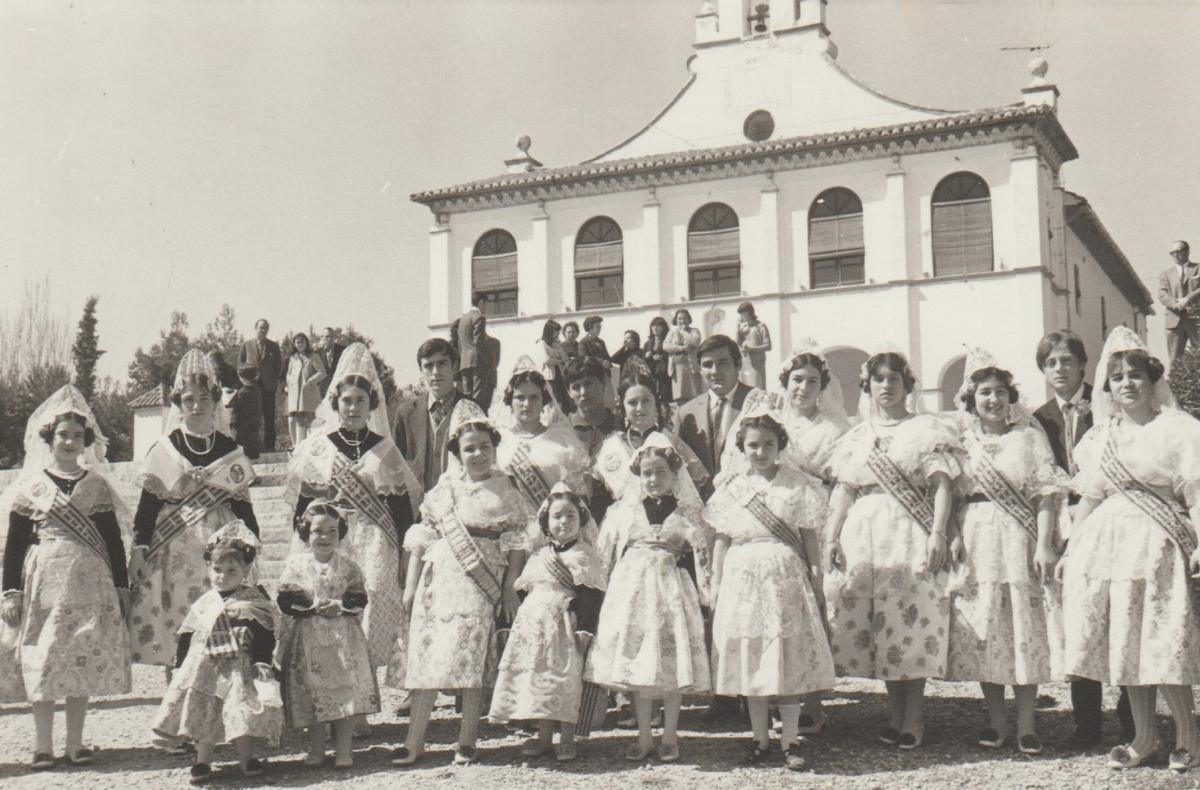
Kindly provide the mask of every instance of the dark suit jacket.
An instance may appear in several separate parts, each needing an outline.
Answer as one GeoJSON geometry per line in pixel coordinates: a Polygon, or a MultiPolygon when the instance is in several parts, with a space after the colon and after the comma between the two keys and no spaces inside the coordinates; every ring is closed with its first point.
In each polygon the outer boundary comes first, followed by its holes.
{"type": "Polygon", "coordinates": [[[1186,290],[1181,279],[1180,267],[1174,266],[1160,273],[1158,298],[1165,308],[1165,324],[1167,330],[1175,329],[1182,323],[1187,324],[1191,322],[1180,302],[1184,296],[1200,288],[1200,265],[1190,261],[1184,268],[1184,279],[1188,280],[1186,290]]]}
{"type": "MultiPolygon", "coordinates": [[[[1046,431],[1057,463],[1063,469],[1069,472],[1065,444],[1065,423],[1063,414],[1055,397],[1051,397],[1046,403],[1034,412],[1035,417],[1046,431]]],[[[1080,440],[1093,425],[1093,417],[1090,411],[1078,420],[1079,429],[1074,437],[1076,446],[1080,440]]],[[[1090,402],[1092,398],[1092,386],[1085,383],[1083,387],[1082,400],[1090,402]]]]}
{"type": "Polygon", "coordinates": [[[454,405],[466,397],[456,389],[448,399],[447,412],[431,436],[430,397],[429,392],[423,392],[416,398],[401,404],[398,408],[393,425],[393,437],[402,454],[410,464],[426,492],[432,489],[446,466],[447,453],[446,444],[449,425],[454,405]]]}
{"type": "Polygon", "coordinates": [[[451,327],[451,338],[460,355],[459,369],[467,369],[486,366],[485,361],[486,318],[478,308],[473,307],[454,321],[451,327]]]}
{"type": "Polygon", "coordinates": [[[501,342],[497,338],[487,335],[484,339],[483,349],[485,353],[487,373],[485,379],[488,385],[494,390],[498,386],[497,369],[501,354],[501,342]]]}
{"type": "Polygon", "coordinates": [[[243,343],[239,352],[239,367],[253,365],[258,368],[258,380],[264,392],[273,392],[277,389],[281,372],[281,354],[279,346],[276,342],[269,339],[263,341],[263,350],[260,354],[257,339],[251,339],[243,343]]]}
{"type": "MultiPolygon", "coordinates": [[[[678,435],[697,455],[710,475],[715,476],[720,470],[719,461],[724,442],[713,436],[714,428],[710,425],[709,404],[709,395],[707,391],[680,406],[678,413],[679,426],[678,435]]],[[[751,392],[753,388],[739,381],[729,401],[733,411],[730,417],[731,424],[735,424],[747,395],[751,392]]]]}

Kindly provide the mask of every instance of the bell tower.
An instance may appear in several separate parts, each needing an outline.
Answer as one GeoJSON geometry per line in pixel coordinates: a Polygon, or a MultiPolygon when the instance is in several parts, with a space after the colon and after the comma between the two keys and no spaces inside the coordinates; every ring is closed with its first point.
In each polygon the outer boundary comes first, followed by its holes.
{"type": "Polygon", "coordinates": [[[784,34],[806,29],[815,30],[827,38],[828,32],[825,23],[827,0],[704,0],[696,16],[696,31],[695,46],[700,47],[784,34]]]}

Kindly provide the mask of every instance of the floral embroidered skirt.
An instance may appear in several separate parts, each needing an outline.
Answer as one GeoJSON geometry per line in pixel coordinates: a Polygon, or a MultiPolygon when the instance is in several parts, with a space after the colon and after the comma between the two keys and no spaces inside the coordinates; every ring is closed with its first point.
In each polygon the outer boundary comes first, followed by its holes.
{"type": "Polygon", "coordinates": [[[221,743],[245,736],[263,739],[273,746],[279,743],[283,721],[283,708],[266,706],[259,700],[254,683],[255,671],[249,657],[243,653],[234,658],[216,659],[203,655],[204,645],[194,645],[183,665],[175,674],[164,696],[152,729],[159,737],[221,743]]]}
{"type": "Polygon", "coordinates": [[[515,720],[550,720],[568,723],[577,722],[582,694],[583,659],[575,645],[574,619],[567,608],[571,599],[558,586],[537,585],[525,598],[515,619],[500,664],[489,716],[495,722],[515,720]]]}
{"type": "Polygon", "coordinates": [[[961,509],[962,534],[966,555],[964,565],[953,574],[961,579],[952,585],[951,627],[946,680],[975,681],[1006,685],[1038,684],[1061,678],[1062,649],[1057,585],[1043,586],[1032,565],[1037,541],[1018,523],[991,502],[973,502],[961,509]]]}
{"type": "Polygon", "coordinates": [[[726,696],[763,696],[786,698],[834,687],[835,682],[833,662],[826,633],[806,569],[794,550],[776,541],[758,541],[732,545],[725,556],[723,575],[712,627],[712,669],[714,693],[726,696]]]}
{"type": "Polygon", "coordinates": [[[129,643],[111,573],[105,561],[85,546],[72,539],[45,539],[32,547],[26,557],[24,604],[16,651],[26,699],[30,701],[52,701],[72,697],[97,696],[127,693],[131,687],[129,643]]]}
{"type": "Polygon", "coordinates": [[[369,659],[366,639],[356,616],[344,616],[333,618],[311,616],[297,619],[291,624],[279,657],[282,674],[282,688],[289,727],[298,729],[362,714],[366,715],[380,712],[380,700],[375,673],[369,659]]]}
{"type": "Polygon", "coordinates": [[[833,661],[838,675],[894,681],[942,677],[946,668],[950,607],[945,572],[930,574],[927,570],[927,533],[886,493],[873,493],[858,497],[845,519],[840,541],[848,563],[845,572],[830,573],[824,581],[830,617],[833,661]]]}
{"type": "Polygon", "coordinates": [[[400,550],[383,533],[382,528],[356,515],[352,520],[346,539],[346,552],[363,569],[369,601],[362,617],[362,629],[366,636],[372,665],[383,666],[391,658],[404,615],[402,604],[402,592],[399,581],[400,550]]]}
{"type": "Polygon", "coordinates": [[[1200,681],[1200,624],[1186,558],[1163,529],[1120,493],[1107,498],[1073,533],[1064,572],[1063,619],[1067,623],[1065,669],[1068,674],[1116,685],[1197,685],[1200,681]]]}
{"type": "Polygon", "coordinates": [[[705,643],[705,630],[696,587],[686,570],[676,567],[674,554],[663,550],[635,545],[629,548],[615,566],[601,610],[596,635],[589,653],[585,678],[599,685],[623,691],[635,691],[658,699],[665,693],[703,694],[711,690],[710,668],[705,643]]]}

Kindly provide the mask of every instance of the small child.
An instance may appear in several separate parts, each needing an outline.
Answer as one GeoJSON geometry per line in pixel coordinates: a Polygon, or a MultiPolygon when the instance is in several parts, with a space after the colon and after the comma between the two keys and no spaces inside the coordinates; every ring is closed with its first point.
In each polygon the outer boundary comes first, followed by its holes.
{"type": "Polygon", "coordinates": [[[689,550],[695,557],[695,568],[701,589],[706,589],[708,569],[708,534],[699,517],[700,500],[692,488],[691,502],[676,499],[683,461],[666,436],[653,431],[634,455],[630,470],[640,478],[640,487],[627,486],[627,495],[607,513],[600,537],[600,555],[611,570],[594,643],[588,659],[585,678],[601,686],[633,694],[639,733],[639,741],[626,749],[626,760],[641,762],[654,750],[651,728],[652,702],[662,698],[664,710],[662,741],[657,754],[664,763],[679,759],[677,729],[682,693],[704,694],[712,689],[699,592],[687,570],[678,564],[689,550]]]}
{"type": "Polygon", "coordinates": [[[527,740],[521,749],[525,757],[540,757],[550,750],[556,722],[560,731],[560,742],[556,754],[559,761],[571,761],[577,757],[574,736],[582,699],[584,662],[597,622],[605,584],[604,567],[594,546],[583,537],[583,528],[591,518],[583,498],[574,493],[564,482],[557,483],[539,510],[538,519],[542,534],[550,540],[529,559],[514,589],[528,593],[517,613],[499,667],[489,718],[498,723],[527,720],[538,720],[538,737],[527,740]]]}
{"type": "Polygon", "coordinates": [[[769,753],[769,704],[778,705],[783,725],[781,742],[788,770],[805,769],[798,732],[802,695],[834,687],[835,678],[820,600],[822,586],[816,530],[823,524],[824,506],[820,481],[779,462],[789,438],[779,418],[766,407],[743,414],[736,435],[736,446],[744,455],[747,469],[727,475],[709,501],[704,516],[717,532],[714,550],[712,667],[716,695],[747,697],[754,740],[747,758],[751,764],[761,763],[769,753]]]}
{"type": "Polygon", "coordinates": [[[263,393],[258,382],[258,367],[251,365],[239,367],[237,373],[240,385],[239,389],[231,396],[227,405],[231,413],[231,426],[234,438],[251,460],[257,459],[262,452],[264,437],[264,416],[262,404],[263,393]]]}
{"type": "Polygon", "coordinates": [[[258,539],[239,519],[217,530],[208,541],[204,556],[210,567],[211,589],[196,600],[180,628],[175,671],[165,693],[153,731],[162,738],[187,739],[196,742],[196,761],[191,770],[191,784],[204,784],[212,778],[211,761],[216,744],[229,740],[235,745],[242,775],[250,777],[262,774],[264,763],[251,757],[251,738],[262,738],[275,747],[279,742],[283,718],[280,706],[270,704],[270,697],[278,695],[271,664],[275,643],[276,608],[262,588],[249,585],[245,580],[257,551],[258,539]]]}
{"type": "Polygon", "coordinates": [[[326,723],[332,724],[336,753],[335,768],[352,768],[351,740],[355,718],[380,711],[380,700],[375,674],[370,662],[367,643],[359,617],[368,602],[364,576],[358,565],[338,548],[348,529],[347,521],[329,500],[316,499],[307,506],[296,531],[307,548],[288,557],[279,582],[278,605],[291,621],[280,655],[287,720],[292,729],[309,729],[309,749],[303,764],[317,768],[325,759],[326,723]]]}

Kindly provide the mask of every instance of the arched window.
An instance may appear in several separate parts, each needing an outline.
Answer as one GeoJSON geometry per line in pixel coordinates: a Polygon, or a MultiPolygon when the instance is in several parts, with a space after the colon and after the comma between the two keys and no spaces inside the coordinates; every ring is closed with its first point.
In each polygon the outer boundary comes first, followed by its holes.
{"type": "Polygon", "coordinates": [[[861,368],[868,358],[868,353],[855,347],[842,346],[826,350],[825,355],[826,363],[831,375],[840,385],[844,406],[848,415],[853,416],[857,414],[861,392],[860,383],[861,368]]]}
{"type": "Polygon", "coordinates": [[[808,217],[808,241],[812,289],[862,283],[865,279],[864,270],[864,247],[861,202],[855,193],[839,186],[822,192],[811,205],[808,217]]]}
{"type": "Polygon", "coordinates": [[[623,238],[620,226],[609,217],[594,217],[583,225],[576,237],[574,263],[576,283],[576,308],[580,310],[597,307],[623,304],[623,238]]]}
{"type": "Polygon", "coordinates": [[[710,203],[700,208],[693,216],[689,224],[688,235],[688,264],[689,298],[694,299],[740,294],[740,241],[738,215],[728,206],[721,203],[710,203]]]}
{"type": "Polygon", "coordinates": [[[963,354],[952,359],[943,369],[940,382],[940,407],[942,411],[951,411],[959,407],[959,403],[955,399],[964,382],[965,374],[965,366],[966,358],[963,354]]]}
{"type": "Polygon", "coordinates": [[[472,291],[481,293],[487,298],[481,309],[485,315],[490,317],[517,316],[517,247],[513,236],[504,230],[494,229],[484,234],[477,242],[473,250],[471,283],[472,291]]]}
{"type": "Polygon", "coordinates": [[[932,232],[934,277],[988,271],[993,270],[992,226],[989,188],[981,178],[973,173],[959,172],[942,179],[934,191],[932,201],[932,232]]]}

